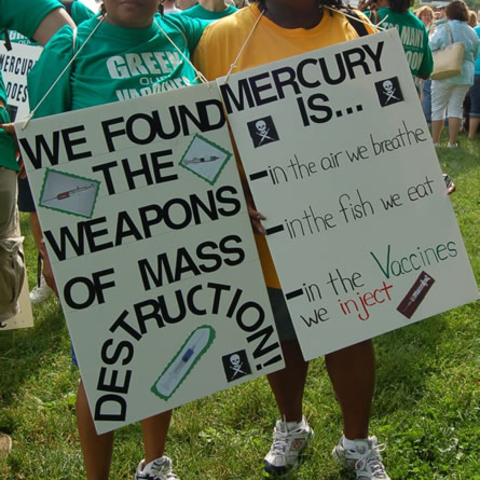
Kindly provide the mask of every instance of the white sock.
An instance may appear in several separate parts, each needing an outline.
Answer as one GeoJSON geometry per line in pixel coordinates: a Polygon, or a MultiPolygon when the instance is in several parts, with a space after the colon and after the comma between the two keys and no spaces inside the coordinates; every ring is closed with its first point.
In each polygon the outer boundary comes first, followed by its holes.
{"type": "Polygon", "coordinates": [[[354,440],[351,440],[347,438],[344,435],[342,442],[343,448],[347,450],[350,450],[355,451],[356,449],[356,445],[354,440]]]}
{"type": "Polygon", "coordinates": [[[299,422],[291,421],[286,422],[287,430],[290,430],[305,426],[304,425],[305,416],[301,418],[303,419],[299,422]]]}

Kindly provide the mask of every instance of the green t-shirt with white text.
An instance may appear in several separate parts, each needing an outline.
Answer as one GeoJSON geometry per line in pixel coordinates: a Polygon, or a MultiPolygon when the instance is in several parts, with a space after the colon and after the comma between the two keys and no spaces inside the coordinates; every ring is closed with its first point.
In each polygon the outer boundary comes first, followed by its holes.
{"type": "MultiPolygon", "coordinates": [[[[177,15],[167,15],[162,17],[159,13],[150,27],[138,29],[121,28],[104,21],[83,48],[74,63],[60,80],[47,98],[35,114],[35,118],[104,104],[171,90],[197,83],[196,74],[193,68],[179,53],[165,36],[165,33],[188,59],[209,22],[177,15]]],[[[28,76],[30,106],[32,110],[57,78],[79,48],[98,24],[99,20],[96,16],[78,26],[74,48],[72,28],[65,26],[49,41],[39,60],[28,76]]]]}
{"type": "Polygon", "coordinates": [[[394,11],[389,8],[382,8],[378,10],[379,22],[383,28],[398,28],[400,37],[407,59],[411,72],[413,76],[429,76],[433,70],[433,58],[431,50],[428,43],[428,34],[422,22],[414,15],[410,12],[399,13],[394,11]],[[386,20],[381,22],[387,16],[386,20]]]}

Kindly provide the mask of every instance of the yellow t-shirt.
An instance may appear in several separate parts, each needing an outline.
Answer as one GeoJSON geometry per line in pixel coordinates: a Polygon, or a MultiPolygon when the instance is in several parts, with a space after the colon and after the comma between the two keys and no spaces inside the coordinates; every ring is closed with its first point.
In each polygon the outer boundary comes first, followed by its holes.
{"type": "MultiPolygon", "coordinates": [[[[237,72],[282,59],[353,39],[358,38],[358,34],[345,16],[340,12],[335,12],[325,9],[323,17],[318,25],[310,29],[297,28],[293,29],[282,28],[263,16],[250,38],[243,53],[237,61],[233,73],[237,72]]],[[[258,4],[253,4],[230,16],[211,24],[206,28],[193,56],[194,65],[210,80],[226,75],[253,28],[260,14],[258,4]]],[[[266,284],[270,287],[281,288],[278,278],[264,235],[256,235],[256,240],[266,284]]],[[[370,33],[374,33],[374,27],[366,27],[370,33]]],[[[244,175],[243,169],[240,168],[241,175],[244,175]]]]}

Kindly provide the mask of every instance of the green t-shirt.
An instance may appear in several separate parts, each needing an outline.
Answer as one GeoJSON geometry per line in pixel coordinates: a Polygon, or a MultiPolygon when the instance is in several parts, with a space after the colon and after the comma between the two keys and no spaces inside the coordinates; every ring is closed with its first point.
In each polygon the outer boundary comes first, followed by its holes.
{"type": "Polygon", "coordinates": [[[413,76],[429,76],[433,70],[433,58],[431,50],[428,43],[428,34],[422,22],[414,15],[410,12],[401,13],[395,12],[389,8],[382,8],[378,10],[379,20],[382,21],[388,14],[388,18],[380,25],[385,28],[398,28],[401,41],[413,76]]]}
{"type": "Polygon", "coordinates": [[[225,17],[235,13],[238,9],[230,4],[225,10],[221,11],[211,11],[206,9],[198,3],[197,5],[190,8],[180,13],[180,15],[189,17],[194,18],[198,18],[206,20],[217,20],[225,17]]]}
{"type": "MultiPolygon", "coordinates": [[[[93,11],[81,2],[77,0],[72,3],[71,8],[70,15],[76,25],[78,25],[83,22],[91,18],[96,15],[93,11]]],[[[24,44],[31,45],[40,45],[33,40],[31,40],[27,37],[16,31],[9,31],[9,37],[13,44],[14,43],[24,44]]],[[[57,0],[57,3],[62,6],[61,2],[57,0]]]]}
{"type": "MultiPolygon", "coordinates": [[[[83,48],[73,65],[63,76],[35,114],[35,118],[89,107],[175,89],[197,83],[196,74],[192,67],[176,50],[163,33],[164,31],[188,59],[209,22],[178,15],[167,15],[163,17],[158,14],[150,27],[139,29],[124,28],[103,22],[83,48]]],[[[72,29],[66,25],[50,41],[45,48],[39,60],[28,76],[28,82],[30,106],[32,110],[57,78],[73,56],[73,42],[72,29]]],[[[76,52],[100,21],[96,17],[82,23],[78,28],[75,47],[76,52]]]]}

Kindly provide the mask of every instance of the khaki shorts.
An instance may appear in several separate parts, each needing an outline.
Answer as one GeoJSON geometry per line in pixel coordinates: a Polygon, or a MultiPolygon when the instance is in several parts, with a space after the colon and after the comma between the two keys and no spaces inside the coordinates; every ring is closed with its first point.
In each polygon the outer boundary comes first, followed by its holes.
{"type": "Polygon", "coordinates": [[[19,235],[18,212],[16,205],[16,196],[17,174],[12,170],[0,167],[0,279],[0,322],[3,322],[15,316],[18,312],[18,300],[23,284],[25,277],[24,256],[22,250],[23,237],[19,235]]]}

